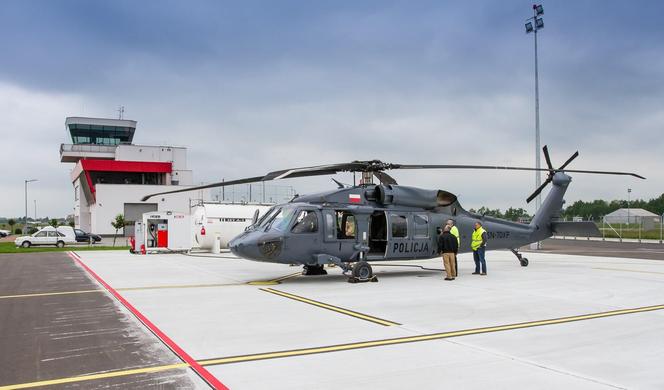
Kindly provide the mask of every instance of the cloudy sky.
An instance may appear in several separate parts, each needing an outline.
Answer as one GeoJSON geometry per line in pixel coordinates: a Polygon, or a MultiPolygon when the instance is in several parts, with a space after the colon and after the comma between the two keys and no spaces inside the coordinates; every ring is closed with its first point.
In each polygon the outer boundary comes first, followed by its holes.
{"type": "MultiPolygon", "coordinates": [[[[282,168],[376,158],[391,162],[519,165],[534,166],[534,83],[533,36],[524,34],[524,20],[532,14],[530,1],[335,1],[239,1],[5,1],[0,22],[0,118],[3,130],[0,158],[0,216],[23,215],[23,179],[38,178],[30,187],[30,215],[36,198],[39,216],[63,216],[72,212],[73,196],[68,164],[59,163],[59,144],[70,142],[63,124],[67,116],[116,117],[118,105],[125,105],[125,118],[139,121],[135,142],[187,146],[196,183],[251,176],[282,168]]],[[[664,193],[664,40],[664,3],[657,1],[558,1],[545,3],[545,28],[539,34],[542,144],[548,144],[555,164],[560,164],[577,149],[581,155],[573,164],[573,168],[635,171],[649,178],[645,181],[630,178],[575,175],[566,200],[626,198],[629,187],[633,198],[652,198],[664,193]]],[[[534,175],[529,173],[461,172],[393,172],[400,183],[455,192],[466,207],[526,207],[525,199],[534,188],[534,175]]],[[[284,182],[301,193],[333,187],[328,177],[284,182]]],[[[338,175],[339,181],[352,182],[350,175],[338,175]]]]}

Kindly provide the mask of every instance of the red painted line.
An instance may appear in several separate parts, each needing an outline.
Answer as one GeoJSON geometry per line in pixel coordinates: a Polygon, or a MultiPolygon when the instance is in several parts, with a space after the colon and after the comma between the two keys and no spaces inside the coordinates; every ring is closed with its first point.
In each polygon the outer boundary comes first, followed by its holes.
{"type": "Polygon", "coordinates": [[[223,390],[229,389],[188,354],[163,332],[153,323],[132,305],[113,288],[83,262],[78,255],[72,252],[67,252],[70,257],[81,266],[103,286],[135,316],[141,322],[165,344],[184,362],[188,364],[196,373],[214,389],[223,390]]]}

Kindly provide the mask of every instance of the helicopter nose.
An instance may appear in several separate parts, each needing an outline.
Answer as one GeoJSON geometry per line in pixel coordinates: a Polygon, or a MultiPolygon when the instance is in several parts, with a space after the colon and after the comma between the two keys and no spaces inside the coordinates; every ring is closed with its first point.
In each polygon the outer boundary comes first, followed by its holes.
{"type": "Polygon", "coordinates": [[[241,238],[236,238],[229,243],[229,248],[233,254],[239,257],[252,260],[267,261],[273,260],[279,256],[281,252],[281,240],[277,239],[271,239],[265,240],[264,238],[256,237],[243,237],[241,238]]]}

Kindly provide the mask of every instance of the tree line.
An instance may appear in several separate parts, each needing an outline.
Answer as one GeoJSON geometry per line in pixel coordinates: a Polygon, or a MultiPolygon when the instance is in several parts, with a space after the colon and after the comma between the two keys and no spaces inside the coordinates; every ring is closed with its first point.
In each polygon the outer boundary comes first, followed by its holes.
{"type": "MultiPolygon", "coordinates": [[[[563,210],[563,217],[570,219],[576,216],[582,217],[585,220],[590,219],[598,221],[604,216],[621,208],[627,208],[628,204],[627,200],[613,200],[609,202],[600,199],[587,202],[579,200],[563,210]]],[[[629,201],[629,208],[641,208],[659,215],[664,214],[664,193],[658,197],[649,200],[637,199],[629,201]]]]}
{"type": "MultiPolygon", "coordinates": [[[[601,221],[602,217],[621,208],[627,208],[627,200],[615,200],[609,201],[598,199],[586,202],[587,201],[578,200],[571,205],[563,209],[562,214],[563,218],[570,220],[574,217],[581,217],[585,220],[590,220],[601,221]]],[[[499,209],[492,209],[483,206],[476,210],[471,208],[469,212],[515,221],[522,219],[530,219],[531,217],[525,209],[509,207],[504,213],[499,209]]],[[[629,201],[629,208],[641,208],[659,215],[664,214],[664,193],[658,197],[649,200],[637,199],[629,201]]]]}

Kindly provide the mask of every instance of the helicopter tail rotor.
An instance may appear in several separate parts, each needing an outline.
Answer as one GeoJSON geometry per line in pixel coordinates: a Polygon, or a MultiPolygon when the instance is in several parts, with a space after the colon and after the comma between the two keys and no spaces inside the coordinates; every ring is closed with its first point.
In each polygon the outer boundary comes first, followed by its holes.
{"type": "Polygon", "coordinates": [[[557,170],[554,169],[549,154],[547,145],[544,145],[543,149],[543,153],[545,158],[548,169],[548,175],[544,182],[527,198],[527,203],[529,203],[539,195],[549,183],[551,183],[556,172],[563,171],[566,166],[570,164],[573,160],[579,156],[579,152],[577,151],[557,170]]]}

